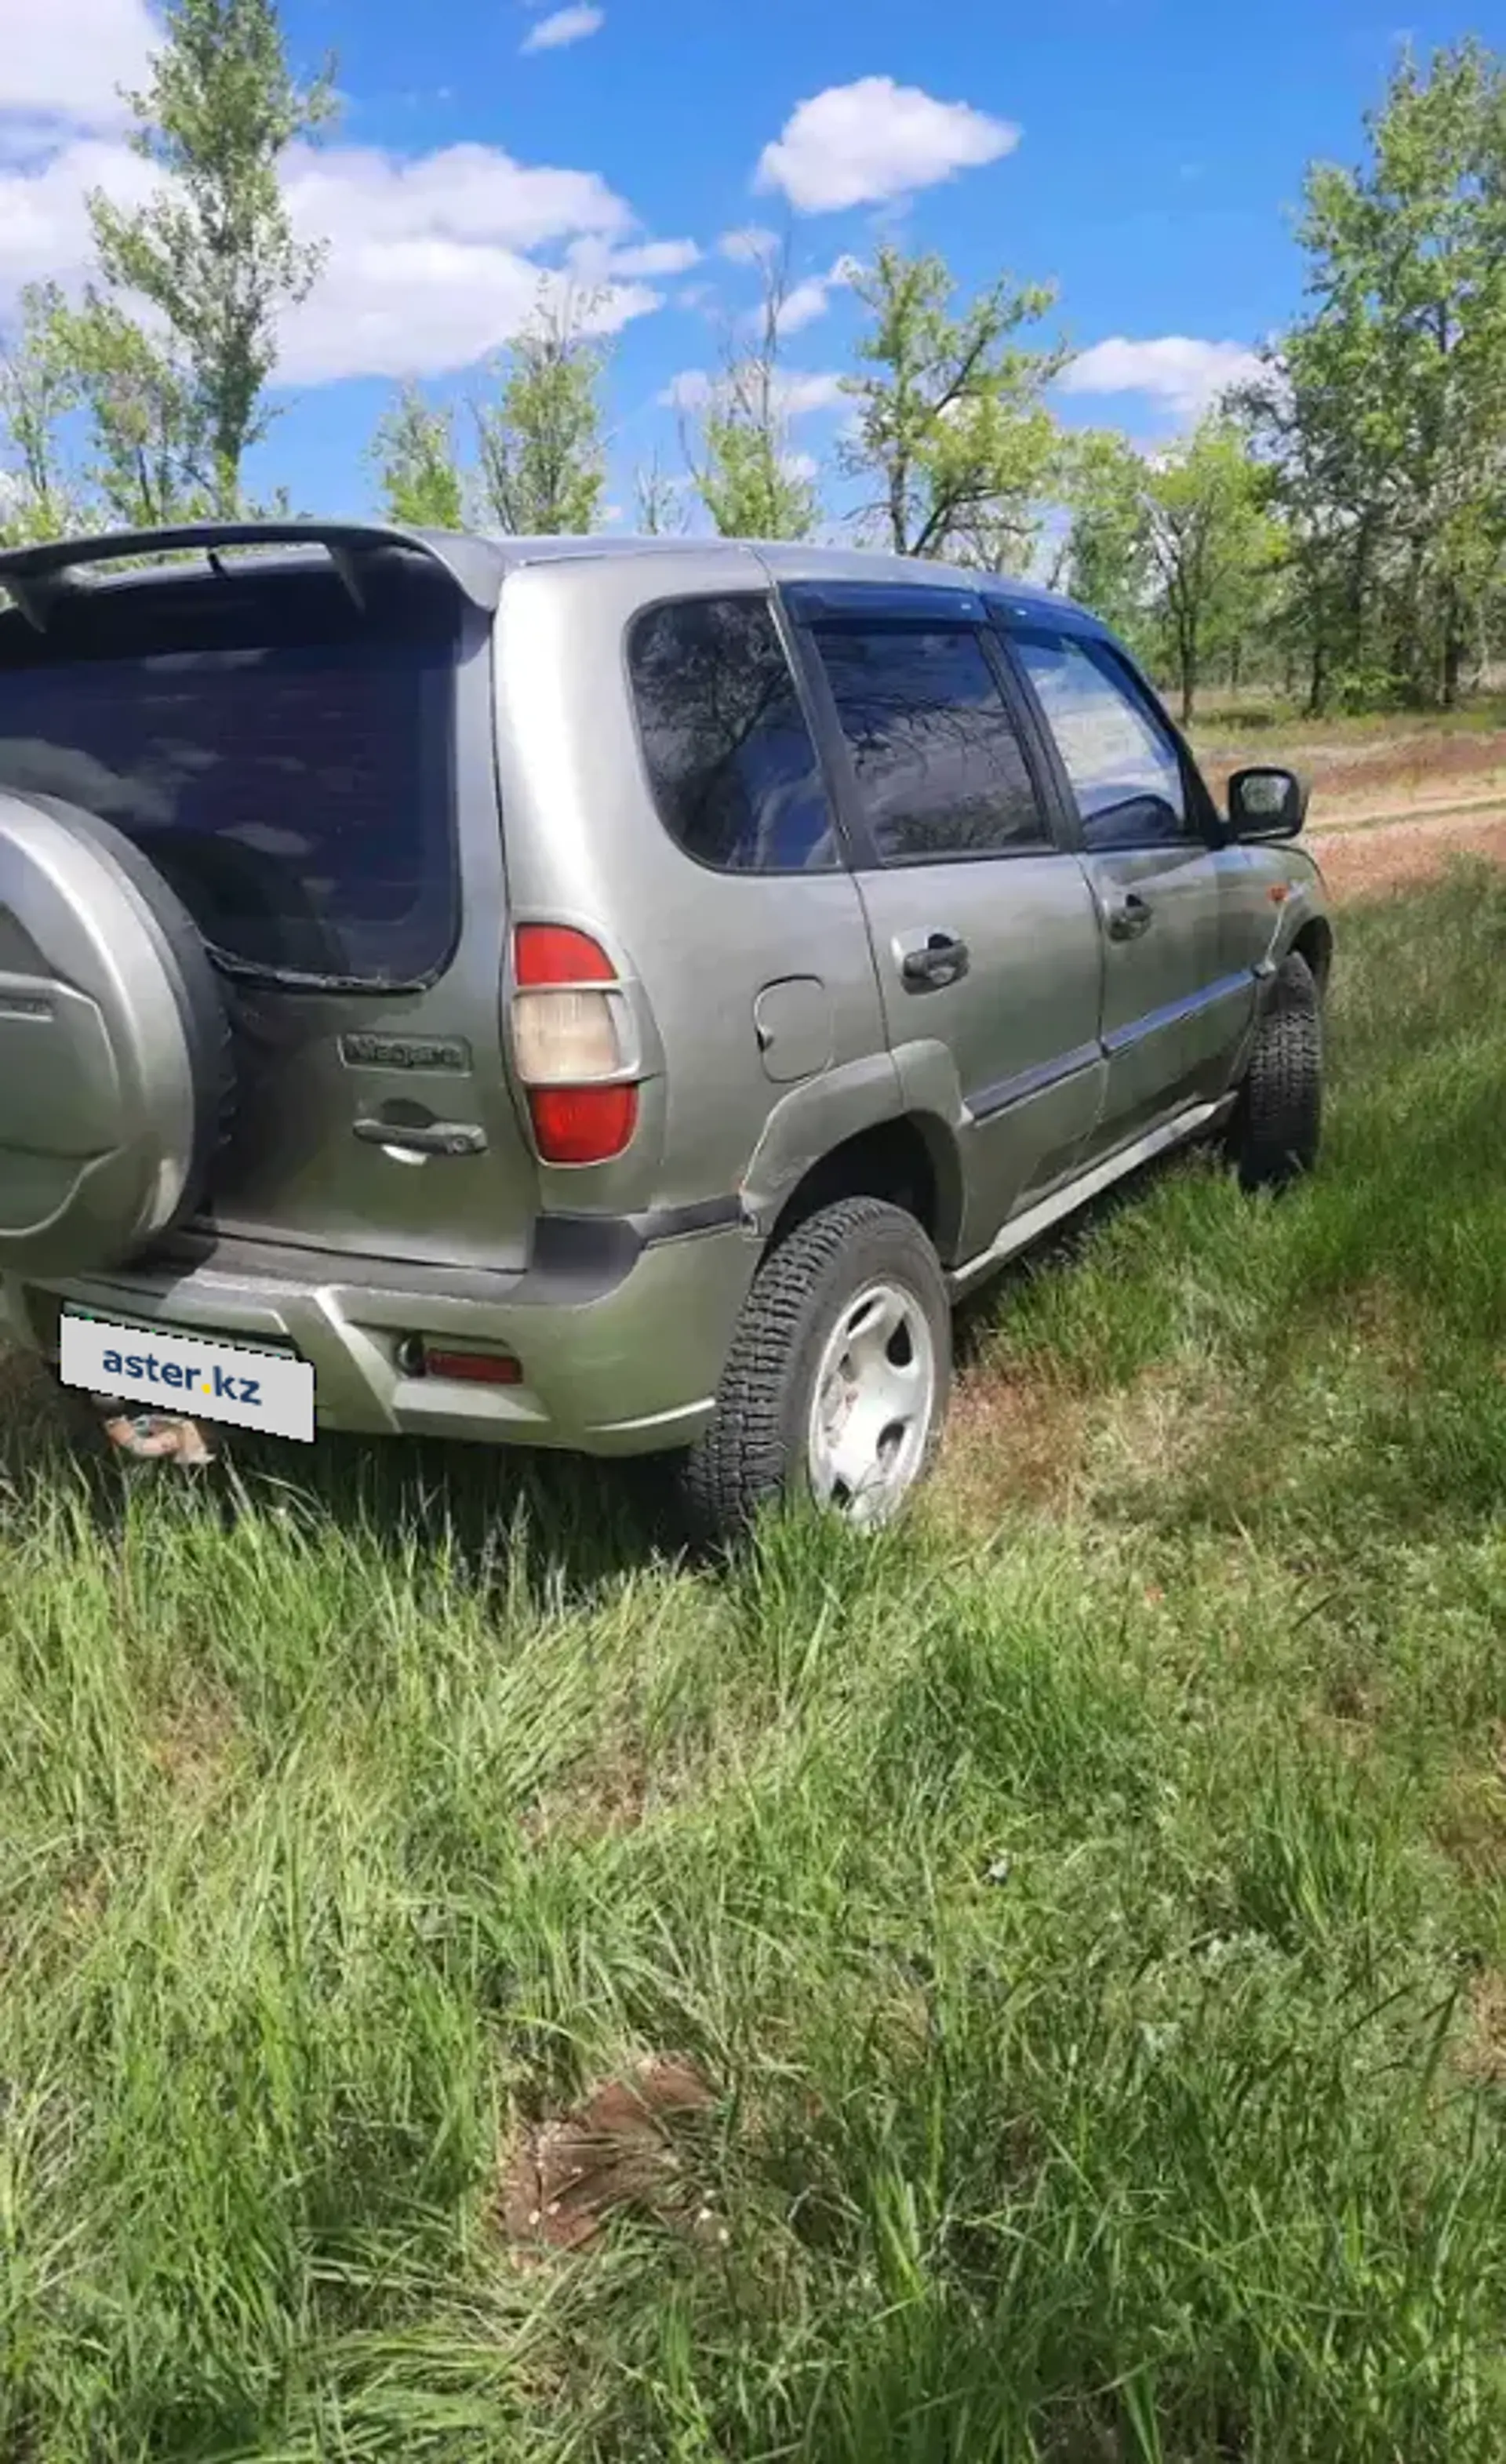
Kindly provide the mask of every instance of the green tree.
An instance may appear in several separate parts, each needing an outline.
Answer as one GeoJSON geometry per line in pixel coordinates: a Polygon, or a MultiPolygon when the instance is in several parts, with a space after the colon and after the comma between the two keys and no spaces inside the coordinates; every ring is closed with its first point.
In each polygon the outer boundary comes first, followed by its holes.
{"type": "MultiPolygon", "coordinates": [[[[325,125],[335,109],[328,70],[305,85],[290,70],[276,0],[171,0],[145,92],[127,97],[138,123],[133,145],[163,176],[163,185],[144,205],[125,209],[97,190],[88,202],[100,276],[83,312],[100,319],[92,357],[113,370],[92,401],[128,399],[134,406],[124,424],[155,437],[180,468],[167,494],[200,493],[219,516],[233,517],[243,509],[243,459],[270,425],[265,390],[276,365],[277,316],[308,296],[320,271],[323,250],[295,237],[278,177],[288,147],[325,125]],[[135,301],[148,302],[166,329],[162,345],[137,329],[140,346],[124,334],[135,301]],[[145,396],[155,383],[163,399],[147,409],[145,396]]],[[[119,447],[106,438],[105,460],[113,465],[119,447]]]]}
{"type": "Polygon", "coordinates": [[[1114,430],[1090,430],[1073,438],[1063,455],[1063,490],[1072,515],[1061,579],[1069,594],[1099,615],[1137,651],[1143,650],[1154,588],[1144,497],[1146,473],[1143,459],[1124,436],[1114,430]]]}
{"type": "Polygon", "coordinates": [[[1194,716],[1197,692],[1215,657],[1228,654],[1249,627],[1252,603],[1264,586],[1274,561],[1274,539],[1266,510],[1270,480],[1251,455],[1246,431],[1221,409],[1214,409],[1180,446],[1145,461],[1141,496],[1147,559],[1185,722],[1194,716]]]}
{"type": "Polygon", "coordinates": [[[388,520],[404,526],[455,530],[465,526],[464,480],[455,456],[453,418],[448,410],[429,402],[416,385],[404,385],[378,427],[372,453],[378,475],[384,513],[388,520]]]}
{"type": "Polygon", "coordinates": [[[1315,165],[1308,176],[1300,236],[1308,255],[1308,311],[1273,355],[1267,381],[1252,395],[1307,583],[1314,705],[1387,691],[1415,701],[1453,701],[1499,589],[1506,544],[1506,68],[1483,44],[1470,39],[1420,64],[1408,55],[1397,67],[1380,108],[1367,116],[1368,159],[1355,170],[1315,165]]]}
{"type": "Polygon", "coordinates": [[[67,465],[62,437],[64,424],[80,401],[78,371],[56,328],[63,299],[54,285],[32,285],[23,292],[18,330],[0,358],[0,541],[11,545],[61,537],[77,525],[78,491],[67,465]]]}
{"type": "Polygon", "coordinates": [[[125,527],[143,528],[191,520],[211,511],[211,495],[205,476],[204,426],[191,379],[167,344],[154,340],[114,301],[95,294],[79,312],[56,304],[53,319],[54,346],[73,372],[78,397],[90,412],[92,450],[87,475],[111,518],[125,527]]]}
{"type": "Polygon", "coordinates": [[[499,363],[498,398],[475,407],[483,497],[494,519],[501,530],[516,535],[585,534],[594,530],[601,517],[607,476],[601,385],[605,363],[604,347],[585,331],[592,303],[567,293],[544,300],[499,363]]]}
{"type": "Polygon", "coordinates": [[[781,374],[782,322],[788,295],[788,252],[776,245],[757,255],[762,293],[751,348],[730,343],[701,417],[698,448],[687,442],[686,452],[697,490],[719,533],[725,537],[794,540],[809,538],[819,517],[819,495],[813,480],[794,453],[790,438],[786,389],[781,374]]]}
{"type": "Polygon", "coordinates": [[[1045,390],[1065,363],[1064,350],[1026,348],[1014,338],[1048,313],[1055,295],[1045,286],[1017,287],[1004,276],[957,315],[952,314],[953,275],[937,254],[909,257],[886,244],[871,266],[854,272],[853,286],[872,321],[858,350],[863,371],[844,382],[856,406],[857,436],[844,456],[845,468],[875,490],[861,516],[902,556],[941,556],[949,551],[989,564],[1028,562],[1059,460],[1059,433],[1044,401],[1045,390]]]}

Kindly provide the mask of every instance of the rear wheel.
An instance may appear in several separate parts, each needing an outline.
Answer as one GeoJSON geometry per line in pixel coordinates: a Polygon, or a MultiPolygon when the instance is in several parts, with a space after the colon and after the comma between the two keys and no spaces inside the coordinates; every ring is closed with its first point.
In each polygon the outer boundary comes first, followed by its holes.
{"type": "Polygon", "coordinates": [[[1258,1028],[1253,1052],[1229,1130],[1229,1148],[1243,1188],[1281,1187],[1312,1170],[1320,1146],[1323,1081],[1323,1029],[1321,994],[1312,970],[1303,956],[1294,952],[1281,963],[1258,1028]]]}
{"type": "Polygon", "coordinates": [[[840,1201],[799,1223],[765,1259],[742,1312],[722,1380],[715,1419],[690,1456],[684,1476],[687,1502],[698,1529],[709,1539],[732,1538],[763,1508],[783,1502],[808,1502],[865,1530],[892,1520],[929,1467],[946,1413],[951,1378],[951,1316],[940,1263],[919,1223],[896,1206],[859,1197],[840,1201]]]}

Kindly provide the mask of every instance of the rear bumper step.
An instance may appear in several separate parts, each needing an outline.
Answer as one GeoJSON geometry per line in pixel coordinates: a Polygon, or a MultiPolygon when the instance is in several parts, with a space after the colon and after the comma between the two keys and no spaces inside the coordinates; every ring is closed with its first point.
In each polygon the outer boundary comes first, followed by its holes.
{"type": "Polygon", "coordinates": [[[317,1426],[371,1435],[425,1435],[554,1447],[603,1455],[644,1453],[689,1444],[709,1419],[732,1333],[757,1262],[757,1248],[733,1225],[671,1240],[619,1244],[605,1277],[547,1263],[512,1275],[409,1271],[383,1264],[381,1282],[355,1281],[348,1253],[327,1282],[307,1271],[288,1273],[285,1250],[272,1272],[258,1251],[258,1273],[225,1271],[226,1243],[215,1244],[215,1264],[176,1270],[165,1265],[45,1285],[9,1277],[1,1287],[7,1318],[25,1348],[57,1361],[61,1307],[69,1302],[96,1315],[291,1351],[313,1366],[317,1426]],[[518,1382],[501,1384],[413,1373],[415,1337],[438,1352],[506,1351],[520,1365],[518,1382]]]}

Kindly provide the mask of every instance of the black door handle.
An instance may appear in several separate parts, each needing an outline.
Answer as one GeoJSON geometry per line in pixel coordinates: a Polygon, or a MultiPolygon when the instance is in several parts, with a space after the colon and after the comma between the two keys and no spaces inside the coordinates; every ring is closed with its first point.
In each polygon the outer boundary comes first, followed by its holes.
{"type": "Polygon", "coordinates": [[[1150,904],[1134,891],[1129,891],[1120,900],[1109,905],[1107,912],[1107,927],[1110,937],[1118,940],[1130,940],[1144,935],[1154,921],[1154,911],[1150,904]]]}
{"type": "Polygon", "coordinates": [[[970,968],[970,955],[966,942],[950,933],[933,932],[922,946],[904,951],[900,962],[901,980],[908,989],[919,991],[942,988],[963,979],[970,968]]]}

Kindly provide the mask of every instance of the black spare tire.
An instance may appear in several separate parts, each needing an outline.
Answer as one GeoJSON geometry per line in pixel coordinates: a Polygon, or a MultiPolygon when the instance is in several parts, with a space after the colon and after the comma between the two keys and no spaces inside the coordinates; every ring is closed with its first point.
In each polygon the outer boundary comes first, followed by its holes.
{"type": "Polygon", "coordinates": [[[108,1267],[158,1241],[197,1205],[225,1128],[232,1086],[230,1020],[222,986],[200,934],[179,898],[129,840],[108,823],[51,797],[0,792],[0,1270],[69,1275],[108,1267]]]}

